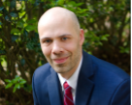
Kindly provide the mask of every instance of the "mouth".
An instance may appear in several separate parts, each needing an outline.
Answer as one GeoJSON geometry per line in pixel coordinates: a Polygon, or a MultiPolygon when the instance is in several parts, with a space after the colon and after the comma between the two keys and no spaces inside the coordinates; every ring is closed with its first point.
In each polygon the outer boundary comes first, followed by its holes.
{"type": "Polygon", "coordinates": [[[53,59],[53,60],[56,64],[60,64],[65,63],[68,58],[69,57],[63,57],[65,58],[53,59]]]}

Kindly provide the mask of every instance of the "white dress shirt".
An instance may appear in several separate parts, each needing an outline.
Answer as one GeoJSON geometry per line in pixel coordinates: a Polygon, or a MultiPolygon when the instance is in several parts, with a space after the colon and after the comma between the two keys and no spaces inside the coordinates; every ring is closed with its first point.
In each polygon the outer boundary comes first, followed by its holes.
{"type": "Polygon", "coordinates": [[[64,93],[64,90],[63,85],[66,80],[67,82],[72,89],[73,102],[74,101],[75,103],[75,97],[76,99],[75,95],[76,97],[76,92],[77,84],[79,73],[81,68],[82,62],[83,57],[82,57],[78,66],[76,70],[72,76],[67,80],[64,78],[58,73],[58,75],[61,85],[63,93],[64,93]]]}

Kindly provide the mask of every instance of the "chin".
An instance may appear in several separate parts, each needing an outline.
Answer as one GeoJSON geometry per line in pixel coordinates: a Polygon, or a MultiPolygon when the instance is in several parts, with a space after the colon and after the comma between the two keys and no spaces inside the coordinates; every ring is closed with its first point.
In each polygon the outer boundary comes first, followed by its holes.
{"type": "Polygon", "coordinates": [[[61,73],[65,72],[63,68],[54,68],[54,69],[57,73],[61,73]]]}
{"type": "Polygon", "coordinates": [[[65,69],[67,68],[61,67],[55,67],[54,70],[58,73],[65,73],[69,71],[70,70],[65,69]]]}

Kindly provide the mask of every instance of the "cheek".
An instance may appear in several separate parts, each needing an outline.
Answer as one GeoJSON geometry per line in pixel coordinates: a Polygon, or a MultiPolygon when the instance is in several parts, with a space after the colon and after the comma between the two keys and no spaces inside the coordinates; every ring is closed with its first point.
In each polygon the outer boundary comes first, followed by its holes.
{"type": "Polygon", "coordinates": [[[70,52],[74,52],[81,47],[78,46],[80,46],[78,42],[74,41],[71,42],[66,44],[65,45],[65,49],[69,50],[70,52]]]}
{"type": "Polygon", "coordinates": [[[41,46],[42,51],[43,53],[46,57],[50,55],[50,47],[41,46]]]}

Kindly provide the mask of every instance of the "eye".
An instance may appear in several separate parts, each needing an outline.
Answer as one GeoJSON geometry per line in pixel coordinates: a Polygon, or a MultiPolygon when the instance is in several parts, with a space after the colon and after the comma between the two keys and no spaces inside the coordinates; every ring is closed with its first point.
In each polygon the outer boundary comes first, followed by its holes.
{"type": "Polygon", "coordinates": [[[67,37],[63,37],[62,40],[64,41],[68,39],[67,37]]]}
{"type": "Polygon", "coordinates": [[[51,42],[51,40],[47,39],[49,40],[46,40],[43,42],[47,43],[51,42]]]}
{"type": "Polygon", "coordinates": [[[46,39],[41,42],[43,43],[51,43],[53,41],[49,39],[46,39]]]}

